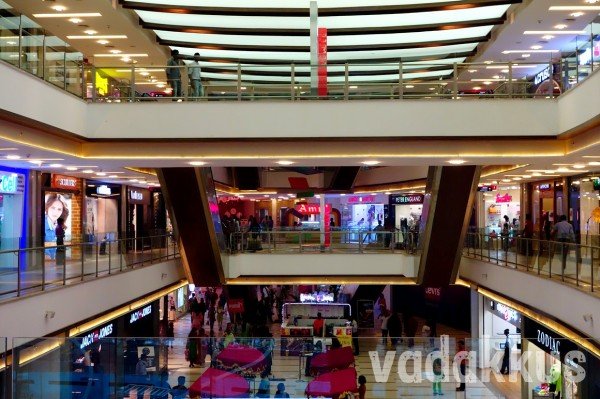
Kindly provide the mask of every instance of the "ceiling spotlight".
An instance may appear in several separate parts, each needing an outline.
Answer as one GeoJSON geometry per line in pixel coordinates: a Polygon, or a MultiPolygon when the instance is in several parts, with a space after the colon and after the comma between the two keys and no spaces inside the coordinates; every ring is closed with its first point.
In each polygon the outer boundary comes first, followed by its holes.
{"type": "Polygon", "coordinates": [[[100,39],[102,40],[98,40],[97,43],[103,45],[105,45],[109,43],[109,41],[108,40],[100,39]]]}
{"type": "Polygon", "coordinates": [[[447,162],[453,165],[460,165],[466,163],[466,160],[460,159],[454,159],[447,161],[447,162]]]}
{"type": "Polygon", "coordinates": [[[58,163],[53,163],[49,165],[50,167],[55,168],[59,168],[63,166],[62,164],[58,163]]]}
{"type": "Polygon", "coordinates": [[[206,162],[202,161],[193,161],[189,162],[190,165],[195,166],[201,166],[206,165],[206,162]]]}
{"type": "Polygon", "coordinates": [[[107,177],[112,178],[118,178],[118,176],[116,175],[110,175],[107,177]]]}
{"type": "Polygon", "coordinates": [[[493,79],[500,79],[500,76],[499,75],[495,75],[494,74],[493,79]]]}
{"type": "Polygon", "coordinates": [[[596,161],[591,161],[593,162],[589,162],[588,165],[593,166],[600,166],[600,162],[596,161]]]}
{"type": "Polygon", "coordinates": [[[81,173],[89,174],[94,173],[94,171],[90,169],[86,169],[81,171],[83,172],[81,173]]]}
{"type": "Polygon", "coordinates": [[[595,4],[599,2],[600,0],[584,0],[585,3],[591,4],[595,4]]]}
{"type": "Polygon", "coordinates": [[[29,160],[28,162],[35,165],[40,166],[41,166],[43,162],[40,160],[29,160]]]}
{"type": "Polygon", "coordinates": [[[477,69],[469,69],[468,72],[471,73],[476,73],[477,71],[477,69]]]}
{"type": "Polygon", "coordinates": [[[541,39],[546,40],[550,40],[556,37],[552,35],[545,35],[541,37],[543,38],[541,39]]]}
{"type": "Polygon", "coordinates": [[[151,74],[148,72],[140,72],[140,75],[143,76],[148,76],[151,74]]]}
{"type": "Polygon", "coordinates": [[[405,88],[412,89],[410,88],[414,88],[414,85],[406,85],[405,88]]]}
{"type": "Polygon", "coordinates": [[[13,160],[17,160],[21,158],[19,155],[8,155],[7,154],[6,159],[13,160]]]}
{"type": "Polygon", "coordinates": [[[69,21],[75,24],[79,24],[79,23],[83,22],[83,20],[79,18],[73,17],[75,18],[70,18],[69,21]]]}
{"type": "Polygon", "coordinates": [[[529,58],[530,56],[530,54],[522,54],[521,57],[524,58],[529,58]]]}
{"type": "Polygon", "coordinates": [[[104,172],[96,172],[96,175],[99,176],[105,176],[108,175],[104,172]]]}
{"type": "Polygon", "coordinates": [[[131,61],[131,58],[127,57],[123,57],[122,59],[121,57],[121,61],[128,63],[131,61]]]}
{"type": "Polygon", "coordinates": [[[118,54],[122,53],[122,51],[117,49],[112,49],[108,51],[113,54],[118,54]]]}
{"type": "Polygon", "coordinates": [[[574,164],[572,167],[576,169],[581,169],[585,168],[585,165],[583,164],[574,164]]]}
{"type": "Polygon", "coordinates": [[[475,86],[474,88],[473,86],[473,90],[479,90],[483,89],[479,86],[475,86]]]}
{"type": "Polygon", "coordinates": [[[435,90],[435,88],[429,88],[430,92],[431,91],[435,90]]]}
{"type": "Polygon", "coordinates": [[[501,72],[504,73],[508,73],[509,71],[509,69],[502,69],[501,72]]]}
{"type": "Polygon", "coordinates": [[[294,164],[294,162],[293,161],[285,160],[282,160],[275,162],[280,165],[284,165],[285,166],[294,164]]]}
{"type": "Polygon", "coordinates": [[[68,9],[64,6],[60,5],[56,5],[51,7],[54,11],[61,12],[65,11],[68,9]]]}
{"type": "Polygon", "coordinates": [[[531,49],[536,50],[542,49],[542,46],[540,45],[534,45],[530,47],[531,49]]]}
{"type": "Polygon", "coordinates": [[[88,35],[94,35],[98,33],[97,31],[90,29],[89,30],[85,30],[84,33],[88,35]]]}
{"type": "Polygon", "coordinates": [[[576,18],[584,15],[584,13],[582,12],[573,12],[575,13],[571,13],[570,16],[576,18]]]}
{"type": "Polygon", "coordinates": [[[488,64],[488,65],[493,63],[495,61],[487,60],[489,61],[484,61],[484,64],[488,64]]]}
{"type": "Polygon", "coordinates": [[[69,166],[65,168],[69,171],[77,171],[77,168],[75,167],[69,166]]]}
{"type": "Polygon", "coordinates": [[[569,26],[565,24],[557,24],[559,25],[555,25],[554,28],[557,29],[562,30],[567,28],[569,26]]]}
{"type": "Polygon", "coordinates": [[[381,163],[379,162],[381,161],[373,160],[368,160],[366,161],[362,161],[361,163],[368,166],[373,166],[381,163]]]}

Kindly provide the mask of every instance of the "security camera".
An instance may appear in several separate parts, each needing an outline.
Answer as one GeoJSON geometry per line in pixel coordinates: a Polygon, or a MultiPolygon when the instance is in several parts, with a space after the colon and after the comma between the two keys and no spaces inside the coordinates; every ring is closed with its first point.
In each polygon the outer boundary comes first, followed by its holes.
{"type": "Polygon", "coordinates": [[[55,311],[46,311],[45,314],[45,318],[50,319],[55,317],[55,311]]]}

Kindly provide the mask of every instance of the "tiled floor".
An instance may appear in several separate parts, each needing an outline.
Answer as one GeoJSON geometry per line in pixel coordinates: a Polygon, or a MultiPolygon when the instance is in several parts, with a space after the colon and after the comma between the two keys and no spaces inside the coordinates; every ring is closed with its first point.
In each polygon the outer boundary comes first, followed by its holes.
{"type": "MultiPolygon", "coordinates": [[[[376,382],[374,368],[371,363],[369,352],[376,352],[382,365],[390,348],[384,348],[379,338],[374,337],[374,332],[364,333],[364,339],[361,343],[361,353],[356,358],[356,367],[358,375],[364,375],[367,380],[367,398],[432,398],[432,383],[424,376],[422,381],[413,383],[401,382],[397,372],[398,355],[396,355],[387,383],[381,382],[376,382]]],[[[277,349],[274,353],[271,381],[271,396],[275,393],[277,384],[284,382],[287,391],[293,398],[305,398],[304,391],[308,382],[312,378],[303,376],[304,364],[299,364],[299,357],[282,357],[277,349]]],[[[445,397],[458,398],[483,398],[488,399],[497,398],[516,399],[520,398],[520,384],[512,384],[504,383],[500,385],[486,384],[479,381],[467,384],[467,392],[455,392],[457,384],[452,381],[442,383],[442,389],[445,397]]],[[[176,384],[177,377],[181,375],[186,376],[188,387],[196,380],[209,365],[190,369],[184,358],[184,351],[186,338],[176,338],[174,349],[170,351],[168,360],[170,374],[169,381],[171,385],[176,384]]],[[[191,327],[190,316],[186,315],[175,323],[175,337],[186,337],[191,327]]],[[[464,338],[464,333],[442,326],[438,326],[438,334],[448,334],[453,337],[464,338]]],[[[271,327],[274,336],[279,337],[279,326],[276,324],[271,327]]],[[[395,351],[399,353],[407,349],[405,340],[395,351]]],[[[258,386],[259,380],[258,376],[251,385],[255,390],[258,386]]],[[[406,371],[413,372],[410,360],[406,371]]],[[[422,343],[417,342],[415,349],[421,348],[422,343]]]]}

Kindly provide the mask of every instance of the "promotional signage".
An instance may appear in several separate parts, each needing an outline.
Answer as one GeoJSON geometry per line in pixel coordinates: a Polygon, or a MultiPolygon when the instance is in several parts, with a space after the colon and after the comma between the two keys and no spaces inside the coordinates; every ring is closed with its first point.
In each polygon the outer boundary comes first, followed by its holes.
{"type": "Polygon", "coordinates": [[[129,187],[128,190],[128,199],[130,203],[139,204],[149,204],[150,202],[150,197],[149,192],[148,190],[134,187],[129,187]]]}
{"type": "Polygon", "coordinates": [[[540,191],[546,191],[551,190],[552,186],[552,184],[550,183],[549,183],[538,184],[540,185],[538,187],[540,191]]]}
{"type": "Polygon", "coordinates": [[[0,193],[11,194],[22,194],[24,191],[24,176],[21,174],[0,172],[0,193]]]}
{"type": "Polygon", "coordinates": [[[317,51],[318,59],[318,67],[317,71],[318,81],[318,96],[327,96],[328,91],[327,84],[327,28],[318,28],[317,39],[318,47],[317,51]]]}
{"type": "Polygon", "coordinates": [[[332,293],[321,294],[313,293],[301,293],[300,296],[300,302],[305,303],[305,302],[320,303],[333,303],[334,301],[334,294],[332,293]]]}
{"type": "Polygon", "coordinates": [[[478,186],[477,191],[482,192],[487,192],[496,191],[497,189],[497,185],[481,185],[483,186],[478,186]]]}
{"type": "Polygon", "coordinates": [[[97,194],[102,195],[112,195],[112,189],[105,185],[101,185],[96,188],[96,190],[97,194]]]}
{"type": "Polygon", "coordinates": [[[491,309],[494,314],[503,319],[509,323],[519,328],[521,327],[521,314],[515,310],[503,304],[492,301],[491,304],[491,309]]]}
{"type": "Polygon", "coordinates": [[[375,201],[376,197],[374,196],[351,196],[353,197],[348,197],[347,201],[349,204],[356,203],[370,203],[375,201]]]}
{"type": "Polygon", "coordinates": [[[99,341],[101,339],[106,338],[112,336],[116,329],[113,323],[111,323],[96,329],[93,331],[88,333],[82,337],[82,341],[80,345],[80,349],[84,349],[94,343],[99,341]]]}
{"type": "Polygon", "coordinates": [[[541,71],[542,72],[537,73],[534,78],[534,84],[537,85],[549,79],[551,74],[550,70],[550,66],[549,66],[545,68],[541,71]]]}
{"type": "Polygon", "coordinates": [[[564,364],[564,359],[567,353],[571,351],[576,351],[580,350],[576,344],[550,329],[528,318],[524,318],[524,337],[547,353],[557,356],[564,364]]]}
{"type": "Polygon", "coordinates": [[[406,195],[392,195],[390,198],[390,203],[400,205],[419,204],[423,204],[424,200],[424,194],[408,194],[406,195]]]}
{"type": "Polygon", "coordinates": [[[501,194],[497,194],[496,197],[496,203],[507,203],[512,202],[512,197],[510,194],[506,194],[502,195],[501,194]]]}
{"type": "Polygon", "coordinates": [[[129,324],[132,324],[145,317],[151,314],[152,312],[152,305],[147,306],[132,313],[131,313],[130,317],[129,324]]]}
{"type": "Polygon", "coordinates": [[[79,179],[74,177],[67,176],[55,174],[53,174],[51,181],[51,188],[57,188],[71,190],[77,190],[79,187],[79,179]]]}
{"type": "Polygon", "coordinates": [[[296,211],[297,211],[303,214],[303,215],[307,215],[320,214],[320,205],[316,204],[299,204],[295,206],[296,211]]]}
{"type": "Polygon", "coordinates": [[[438,287],[425,287],[424,290],[426,300],[428,300],[432,302],[439,302],[441,299],[442,289],[438,287]]]}
{"type": "Polygon", "coordinates": [[[229,313],[243,313],[244,311],[244,301],[241,299],[228,299],[227,304],[227,306],[229,313]]]}

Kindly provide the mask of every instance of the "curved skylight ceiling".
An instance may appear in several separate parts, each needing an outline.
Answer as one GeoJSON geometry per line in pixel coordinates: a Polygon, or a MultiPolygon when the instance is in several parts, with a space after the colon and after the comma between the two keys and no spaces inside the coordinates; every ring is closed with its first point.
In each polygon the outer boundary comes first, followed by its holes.
{"type": "MultiPolygon", "coordinates": [[[[328,78],[330,82],[343,81],[346,62],[351,63],[349,81],[392,81],[398,79],[397,66],[401,61],[407,71],[404,77],[416,79],[436,79],[452,72],[451,62],[464,62],[467,57],[475,55],[477,46],[490,38],[492,29],[505,21],[509,6],[522,0],[320,0],[318,25],[328,29],[327,46],[328,78]],[[430,64],[409,64],[415,61],[426,61],[430,64]]],[[[194,53],[200,53],[203,76],[209,79],[222,80],[238,79],[235,64],[242,63],[244,81],[270,82],[289,82],[291,78],[291,63],[295,63],[296,81],[309,81],[310,43],[310,0],[121,0],[122,6],[135,10],[143,27],[154,30],[159,43],[178,50],[184,58],[191,59],[194,53]]]]}

